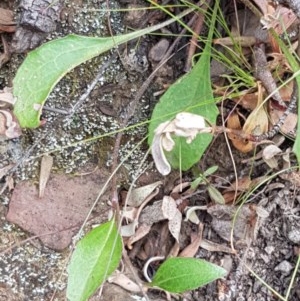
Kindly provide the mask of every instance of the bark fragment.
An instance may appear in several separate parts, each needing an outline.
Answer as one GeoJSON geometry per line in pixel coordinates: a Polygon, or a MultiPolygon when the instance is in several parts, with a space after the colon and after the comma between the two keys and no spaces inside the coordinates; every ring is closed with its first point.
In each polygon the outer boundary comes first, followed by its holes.
{"type": "Polygon", "coordinates": [[[11,48],[13,52],[22,53],[32,49],[38,46],[46,37],[50,33],[56,29],[56,22],[58,22],[61,5],[60,1],[48,0],[21,0],[19,7],[19,11],[20,11],[17,23],[17,28],[12,43],[11,48]]]}

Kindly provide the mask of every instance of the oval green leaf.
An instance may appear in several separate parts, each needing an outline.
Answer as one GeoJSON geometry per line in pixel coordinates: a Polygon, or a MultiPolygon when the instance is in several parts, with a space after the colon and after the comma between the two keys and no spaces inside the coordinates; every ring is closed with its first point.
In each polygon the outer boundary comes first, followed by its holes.
{"type": "Polygon", "coordinates": [[[42,108],[49,94],[61,78],[68,72],[77,66],[90,59],[103,53],[116,46],[154,31],[166,26],[184,16],[192,11],[192,8],[182,13],[178,16],[160,24],[130,33],[113,37],[100,38],[79,36],[72,34],[60,39],[51,41],[30,52],[18,70],[13,82],[13,92],[16,102],[14,108],[14,113],[18,120],[21,128],[37,128],[40,124],[40,116],[42,108]]]}
{"type": "MultiPolygon", "coordinates": [[[[166,121],[171,120],[175,117],[177,113],[185,111],[200,115],[206,118],[211,124],[215,124],[217,116],[219,112],[215,103],[211,86],[210,70],[211,48],[211,44],[218,3],[216,3],[210,23],[210,30],[208,36],[208,40],[199,60],[190,73],[184,76],[172,85],[161,98],[159,103],[154,108],[149,127],[149,137],[148,142],[151,146],[154,136],[155,129],[162,123],[166,121]]],[[[175,142],[175,146],[172,151],[166,153],[166,157],[173,168],[180,168],[185,171],[191,168],[194,164],[198,162],[206,149],[212,140],[212,134],[199,134],[191,143],[187,143],[184,138],[172,137],[175,142]]]]}
{"type": "Polygon", "coordinates": [[[122,241],[114,221],[112,220],[95,228],[86,235],[78,244],[72,256],[68,269],[67,299],[71,301],[86,301],[118,266],[121,258],[122,250],[122,241]]]}
{"type": "Polygon", "coordinates": [[[198,288],[226,275],[226,270],[216,265],[201,259],[177,257],[178,258],[170,258],[165,261],[159,268],[151,284],[152,287],[158,287],[167,291],[174,293],[180,293],[198,288]]]}

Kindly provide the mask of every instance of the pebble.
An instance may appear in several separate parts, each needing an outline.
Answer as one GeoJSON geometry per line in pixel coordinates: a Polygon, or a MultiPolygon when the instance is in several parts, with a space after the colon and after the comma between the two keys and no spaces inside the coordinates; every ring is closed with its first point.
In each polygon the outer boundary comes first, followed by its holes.
{"type": "Polygon", "coordinates": [[[283,273],[284,274],[289,274],[290,272],[293,268],[292,264],[289,262],[285,260],[280,263],[280,264],[276,266],[274,270],[277,271],[279,271],[283,273]]]}
{"type": "Polygon", "coordinates": [[[151,48],[149,52],[148,57],[151,62],[157,62],[161,61],[168,49],[170,44],[168,40],[166,39],[161,39],[160,41],[151,48]]]}
{"type": "Polygon", "coordinates": [[[295,229],[297,228],[293,229],[289,231],[287,237],[288,235],[288,239],[292,242],[296,244],[300,244],[300,229],[295,229]]]}
{"type": "Polygon", "coordinates": [[[264,247],[266,248],[264,249],[266,253],[270,255],[274,252],[275,248],[274,246],[266,246],[268,247],[264,247]]]}

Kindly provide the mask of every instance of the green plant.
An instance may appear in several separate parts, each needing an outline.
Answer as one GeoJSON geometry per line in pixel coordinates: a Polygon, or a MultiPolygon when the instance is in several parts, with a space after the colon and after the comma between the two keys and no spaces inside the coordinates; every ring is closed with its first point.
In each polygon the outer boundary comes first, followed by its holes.
{"type": "Polygon", "coordinates": [[[67,298],[72,301],[86,301],[95,291],[119,265],[122,253],[122,242],[120,234],[118,232],[114,218],[112,220],[93,229],[78,243],[74,252],[73,253],[68,269],[68,275],[67,298]]]}
{"type": "Polygon", "coordinates": [[[109,50],[116,46],[157,30],[181,18],[192,10],[188,9],[176,18],[164,22],[160,24],[127,34],[113,37],[101,38],[86,37],[71,34],[63,38],[51,41],[30,52],[18,70],[13,83],[13,93],[16,100],[14,107],[14,113],[18,120],[21,128],[35,128],[40,126],[40,115],[44,104],[50,93],[58,82],[68,72],[84,62],[109,50]]]}
{"type": "Polygon", "coordinates": [[[207,187],[207,188],[210,198],[215,202],[220,204],[224,204],[225,202],[224,198],[220,192],[212,185],[211,185],[209,180],[206,178],[215,172],[216,172],[218,168],[217,166],[213,166],[209,168],[202,174],[199,174],[196,178],[191,184],[191,188],[195,190],[200,184],[208,186],[207,187]]]}
{"type": "MultiPolygon", "coordinates": [[[[211,47],[211,43],[214,31],[214,26],[216,18],[217,6],[216,4],[211,20],[209,33],[207,42],[199,60],[192,69],[191,72],[181,78],[170,87],[161,98],[159,102],[154,108],[149,126],[149,135],[148,144],[152,144],[156,130],[160,124],[174,118],[178,112],[189,112],[194,114],[203,116],[210,124],[215,124],[218,113],[211,86],[210,71],[211,47]]],[[[175,145],[173,149],[166,154],[167,159],[173,168],[179,168],[185,171],[192,167],[195,163],[199,161],[202,155],[212,140],[212,135],[207,133],[199,135],[189,144],[184,138],[178,137],[174,137],[175,145]]]]}

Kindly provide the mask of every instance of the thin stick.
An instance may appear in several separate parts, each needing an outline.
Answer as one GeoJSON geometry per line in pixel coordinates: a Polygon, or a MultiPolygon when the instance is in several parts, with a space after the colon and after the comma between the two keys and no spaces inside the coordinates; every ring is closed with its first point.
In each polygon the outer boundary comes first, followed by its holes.
{"type": "Polygon", "coordinates": [[[268,67],[268,64],[264,48],[264,45],[258,45],[260,46],[255,46],[253,50],[254,66],[255,70],[254,74],[257,79],[261,81],[263,85],[269,94],[272,94],[272,98],[281,106],[285,108],[287,107],[283,100],[282,99],[277,87],[274,79],[268,67]]]}
{"type": "Polygon", "coordinates": [[[192,64],[192,58],[194,55],[196,50],[197,44],[201,30],[202,30],[205,17],[205,13],[210,3],[208,2],[204,9],[203,8],[203,12],[196,12],[195,14],[197,19],[193,31],[194,32],[190,42],[190,45],[188,50],[188,54],[184,70],[186,72],[190,71],[192,64]]]}

